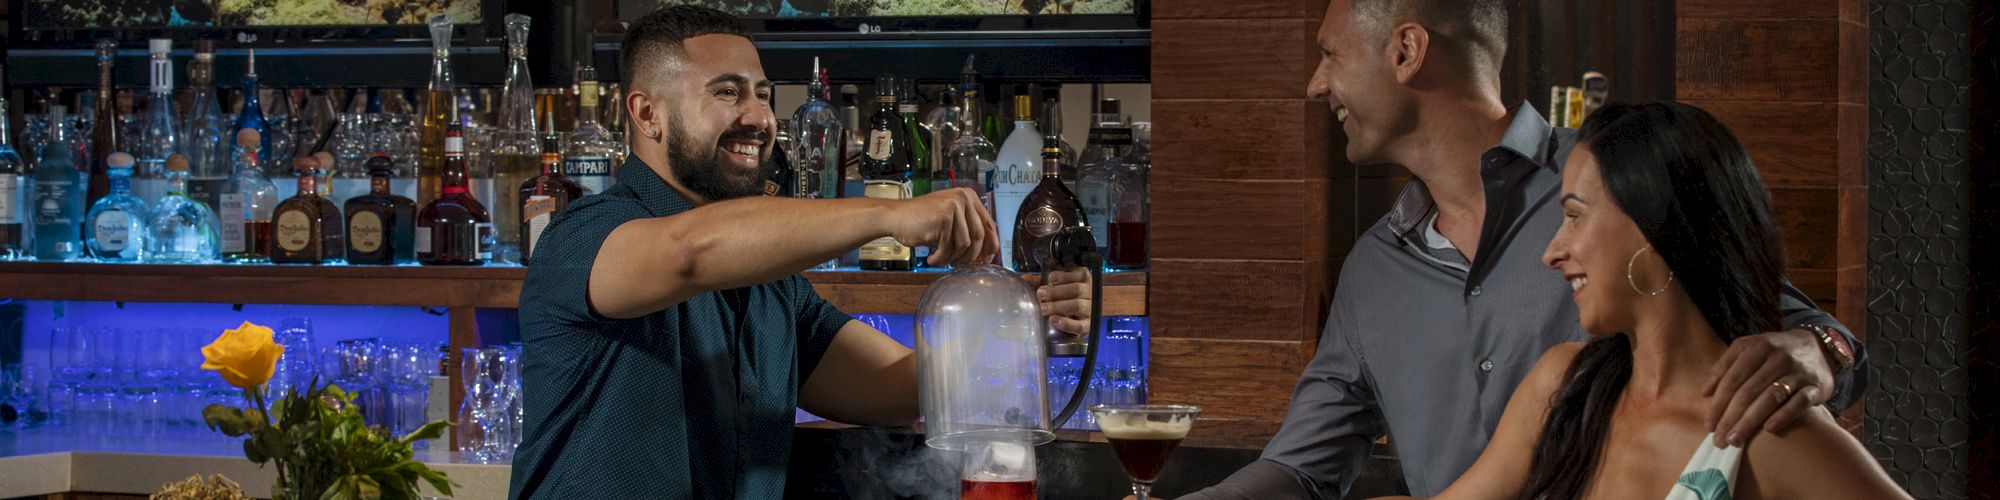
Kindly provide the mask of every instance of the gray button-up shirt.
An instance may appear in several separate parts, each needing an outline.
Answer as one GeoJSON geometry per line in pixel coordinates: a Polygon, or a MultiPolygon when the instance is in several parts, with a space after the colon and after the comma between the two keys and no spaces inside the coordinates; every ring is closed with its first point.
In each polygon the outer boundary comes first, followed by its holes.
{"type": "MultiPolygon", "coordinates": [[[[1471,466],[1487,444],[1517,384],[1547,349],[1558,343],[1585,339],[1568,283],[1540,259],[1560,224],[1561,167],[1575,144],[1576,130],[1552,128],[1531,106],[1519,108],[1500,144],[1482,154],[1481,171],[1488,205],[1474,262],[1427,230],[1436,207],[1423,181],[1411,180],[1390,212],[1362,235],[1345,261],[1317,353],[1297,383],[1285,422],[1260,459],[1217,486],[1195,494],[1191,498],[1341,498],[1362,470],[1375,439],[1391,434],[1407,484],[1414,495],[1427,496],[1440,492],[1471,466]]],[[[1808,322],[1846,329],[1788,284],[1783,304],[1788,329],[1808,322]]],[[[1843,408],[1858,391],[1844,378],[1835,402],[1843,408]]]]}

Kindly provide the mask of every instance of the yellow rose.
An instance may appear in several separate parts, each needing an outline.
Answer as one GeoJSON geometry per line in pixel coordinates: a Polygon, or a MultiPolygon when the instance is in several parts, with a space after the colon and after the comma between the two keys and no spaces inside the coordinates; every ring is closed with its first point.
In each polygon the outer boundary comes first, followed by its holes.
{"type": "Polygon", "coordinates": [[[265,383],[273,374],[277,363],[284,353],[284,346],[274,343],[274,332],[269,328],[246,321],[236,329],[226,330],[212,343],[202,348],[205,360],[200,368],[218,372],[229,384],[247,389],[253,389],[265,383]]]}

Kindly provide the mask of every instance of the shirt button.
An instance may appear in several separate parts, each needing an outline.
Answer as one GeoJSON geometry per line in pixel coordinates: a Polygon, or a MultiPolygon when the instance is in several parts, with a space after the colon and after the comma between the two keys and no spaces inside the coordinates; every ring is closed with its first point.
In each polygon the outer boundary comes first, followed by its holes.
{"type": "Polygon", "coordinates": [[[1479,366],[1482,372],[1490,372],[1493,367],[1493,362],[1489,359],[1482,360],[1479,366]]]}
{"type": "Polygon", "coordinates": [[[1482,287],[1476,286],[1470,290],[1469,294],[1474,297],[1479,297],[1482,293],[1482,287]]]}

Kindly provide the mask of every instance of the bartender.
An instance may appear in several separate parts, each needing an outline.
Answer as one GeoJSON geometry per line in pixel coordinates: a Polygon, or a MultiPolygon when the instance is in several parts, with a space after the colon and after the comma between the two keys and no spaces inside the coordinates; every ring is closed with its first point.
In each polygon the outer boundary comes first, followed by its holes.
{"type": "MultiPolygon", "coordinates": [[[[991,262],[999,249],[995,224],[973,191],[950,189],[907,200],[852,199],[810,200],[761,196],[761,166],[769,157],[775,127],[770,82],[738,19],[712,8],[678,5],[655,11],[630,25],[620,48],[631,149],[613,188],[573,203],[539,240],[521,295],[520,320],[524,346],[524,434],[515,455],[510,486],[511,498],[780,498],[784,493],[796,407],[841,422],[866,425],[909,425],[920,415],[914,352],[833,307],[799,273],[877,238],[892,237],[905,246],[933,248],[928,264],[960,266],[991,262]]],[[[1087,330],[1090,296],[1085,272],[1054,272],[1038,293],[1056,328],[1079,333],[1087,330]]]]}

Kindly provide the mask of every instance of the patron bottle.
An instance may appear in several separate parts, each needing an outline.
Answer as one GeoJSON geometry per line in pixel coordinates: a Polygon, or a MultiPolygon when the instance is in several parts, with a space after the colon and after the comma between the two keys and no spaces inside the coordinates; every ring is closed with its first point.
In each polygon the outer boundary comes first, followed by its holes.
{"type": "Polygon", "coordinates": [[[338,207],[320,194],[321,173],[325,167],[318,158],[302,157],[293,162],[297,171],[297,194],[278,205],[273,217],[274,233],[269,252],[270,260],[275,263],[323,264],[341,260],[346,247],[341,224],[342,218],[338,207]]]}
{"type": "Polygon", "coordinates": [[[1066,228],[1089,228],[1081,205],[1072,191],[1062,182],[1060,164],[1064,158],[1058,142],[1052,137],[1046,139],[1043,150],[1042,181],[1019,207],[1013,232],[1013,252],[1016,272],[1031,273],[1053,271],[1044,267],[1040,254],[1045,239],[1066,228]]]}
{"type": "Polygon", "coordinates": [[[186,184],[189,166],[184,156],[175,153],[166,162],[167,188],[159,203],[155,204],[149,214],[146,260],[150,262],[188,264],[212,263],[219,257],[218,219],[206,205],[186,196],[186,184]]]}
{"type": "Polygon", "coordinates": [[[522,262],[526,263],[532,257],[540,236],[569,203],[583,196],[581,188],[561,172],[560,135],[550,134],[543,138],[540,166],[541,174],[529,180],[520,186],[518,199],[522,200],[518,216],[523,247],[522,262]]]}
{"type": "MultiPolygon", "coordinates": [[[[244,263],[267,263],[272,231],[272,216],[278,202],[276,186],[264,175],[261,159],[262,134],[248,127],[237,130],[234,150],[232,182],[230,188],[220,195],[217,208],[222,259],[229,262],[244,263]]],[[[245,102],[246,110],[252,104],[245,102]]]]}
{"type": "MultiPolygon", "coordinates": [[[[912,198],[911,180],[915,172],[915,164],[911,157],[911,150],[903,145],[907,140],[907,130],[897,106],[895,78],[891,77],[877,78],[877,109],[871,120],[867,135],[867,145],[860,165],[863,176],[865,196],[869,198],[898,200],[912,198]]],[[[860,250],[860,267],[865,270],[912,270],[913,250],[901,244],[893,237],[885,236],[865,244],[860,250]]]]}
{"type": "Polygon", "coordinates": [[[130,180],[135,162],[132,156],[122,152],[112,154],[109,159],[110,192],[93,204],[86,217],[85,243],[92,256],[101,262],[139,262],[145,247],[147,208],[143,202],[130,194],[130,180]]]}
{"type": "Polygon", "coordinates": [[[158,204],[166,192],[168,181],[164,170],[167,159],[172,156],[184,154],[176,115],[173,109],[173,80],[171,63],[168,55],[171,49],[171,39],[151,39],[150,44],[151,95],[147,102],[147,113],[133,151],[138,163],[133,178],[133,190],[136,196],[150,204],[158,204]]]}
{"type": "Polygon", "coordinates": [[[1039,184],[1042,177],[1044,139],[1036,124],[1033,113],[1033,99],[1026,85],[1017,85],[1015,89],[1014,111],[1015,127],[1000,149],[990,184],[993,193],[996,223],[1001,233],[1000,247],[1004,266],[1015,269],[1019,264],[1011,250],[1015,245],[1013,228],[1017,225],[1018,209],[1039,184]]]}
{"type": "Polygon", "coordinates": [[[444,148],[446,129],[455,123],[456,98],[450,64],[451,20],[447,15],[439,14],[431,17],[429,23],[433,52],[431,76],[423,104],[420,127],[419,163],[416,172],[419,204],[428,205],[441,191],[442,176],[446,170],[444,148]]]}
{"type": "Polygon", "coordinates": [[[994,210],[988,177],[993,171],[997,148],[982,134],[977,131],[979,124],[983,123],[981,87],[974,79],[961,83],[961,127],[965,132],[959,135],[947,151],[943,165],[936,169],[944,178],[934,180],[933,187],[938,187],[938,182],[944,182],[946,187],[961,187],[973,189],[980,195],[985,209],[991,214],[994,210]]]}
{"type": "MultiPolygon", "coordinates": [[[[77,259],[82,253],[81,229],[85,212],[85,174],[82,169],[90,157],[73,127],[67,126],[66,107],[53,104],[48,120],[51,125],[47,142],[41,148],[34,170],[34,210],[32,214],[35,230],[33,241],[36,259],[59,261],[77,259]]],[[[109,106],[110,102],[101,102],[99,106],[109,106]]]]}
{"type": "Polygon", "coordinates": [[[613,185],[615,180],[612,176],[614,158],[621,154],[622,144],[601,127],[597,121],[598,93],[595,69],[585,64],[577,69],[578,93],[578,120],[568,139],[568,143],[564,152],[564,174],[581,187],[586,194],[602,193],[613,185]]]}
{"type": "Polygon", "coordinates": [[[444,143],[445,165],[442,188],[436,198],[422,209],[417,218],[415,244],[418,261],[425,265],[480,265],[489,259],[493,242],[491,220],[485,207],[469,193],[469,174],[464,155],[464,142],[460,128],[454,125],[448,129],[444,143]]]}
{"type": "Polygon", "coordinates": [[[371,188],[369,193],[350,199],[345,203],[344,212],[347,218],[347,262],[351,264],[386,265],[414,262],[414,238],[416,209],[413,200],[392,193],[391,182],[395,173],[394,161],[385,154],[377,153],[365,162],[370,175],[371,188]]]}

